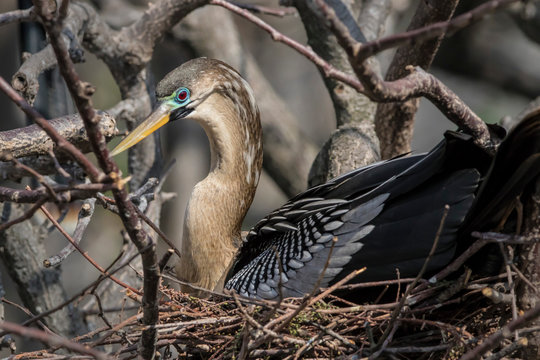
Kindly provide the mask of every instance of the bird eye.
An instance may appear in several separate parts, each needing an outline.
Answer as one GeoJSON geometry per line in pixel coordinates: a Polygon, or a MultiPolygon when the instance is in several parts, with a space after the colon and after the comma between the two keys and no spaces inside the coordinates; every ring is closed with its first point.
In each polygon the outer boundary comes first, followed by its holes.
{"type": "Polygon", "coordinates": [[[182,88],[178,90],[175,97],[175,101],[181,105],[182,105],[188,102],[189,100],[189,96],[190,94],[188,89],[186,88],[182,88]]]}

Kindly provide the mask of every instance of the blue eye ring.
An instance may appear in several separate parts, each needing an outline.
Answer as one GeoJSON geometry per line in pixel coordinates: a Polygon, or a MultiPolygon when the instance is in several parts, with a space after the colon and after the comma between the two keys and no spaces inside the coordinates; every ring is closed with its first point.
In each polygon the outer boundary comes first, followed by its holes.
{"type": "Polygon", "coordinates": [[[175,102],[179,104],[179,105],[183,105],[187,104],[190,100],[190,93],[189,89],[185,88],[181,88],[177,90],[174,97],[175,102]]]}

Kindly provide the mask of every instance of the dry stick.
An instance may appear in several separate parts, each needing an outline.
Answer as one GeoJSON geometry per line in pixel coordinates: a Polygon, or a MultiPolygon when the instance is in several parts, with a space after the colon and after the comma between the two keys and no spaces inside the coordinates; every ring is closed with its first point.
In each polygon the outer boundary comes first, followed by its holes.
{"type": "Polygon", "coordinates": [[[511,267],[513,271],[514,269],[515,274],[517,274],[520,279],[521,280],[525,282],[533,292],[537,295],[539,295],[539,289],[528,279],[525,276],[517,267],[514,263],[511,263],[511,267]]]}
{"type": "MultiPolygon", "coordinates": [[[[44,27],[49,37],[49,41],[55,53],[61,73],[71,94],[83,121],[94,153],[102,169],[122,185],[122,181],[119,176],[120,172],[115,162],[110,158],[104,137],[99,130],[98,125],[99,119],[92,105],[90,98],[95,89],[89,84],[82,82],[76,71],[65,44],[61,39],[62,27],[62,17],[66,13],[61,13],[59,19],[54,19],[54,14],[50,12],[48,0],[34,0],[36,11],[40,16],[44,27]]],[[[144,276],[143,285],[144,289],[142,297],[143,325],[154,325],[159,321],[158,298],[158,292],[160,280],[160,276],[155,246],[148,248],[146,246],[153,243],[144,230],[138,217],[133,203],[128,200],[127,192],[120,186],[112,191],[119,209],[120,217],[129,236],[138,249],[142,260],[144,276]],[[142,249],[148,249],[143,252],[142,249]]],[[[141,358],[150,359],[154,357],[157,334],[153,327],[143,331],[140,342],[141,358]]],[[[65,0],[60,10],[65,9],[67,14],[67,0],[65,0]]]]}
{"type": "MultiPolygon", "coordinates": [[[[46,199],[40,199],[29,209],[22,215],[19,217],[10,221],[0,224],[0,232],[5,230],[10,227],[14,225],[22,222],[31,218],[34,214],[46,201],[46,199]]],[[[5,207],[8,204],[4,204],[5,207]]]]}
{"type": "Polygon", "coordinates": [[[358,48],[356,55],[358,61],[362,61],[382,51],[414,42],[419,42],[438,37],[447,33],[451,33],[464,28],[480,20],[488,14],[519,1],[520,0],[492,0],[484,3],[475,8],[448,21],[437,22],[420,28],[388,36],[365,43],[358,48]]]}
{"type": "MultiPolygon", "coordinates": [[[[116,188],[117,184],[105,183],[107,184],[97,183],[91,184],[65,185],[54,186],[53,189],[57,196],[54,200],[59,203],[66,203],[81,199],[86,199],[95,196],[95,193],[109,191],[116,188]]],[[[29,190],[13,189],[0,186],[0,202],[31,203],[35,203],[39,201],[47,201],[50,197],[48,193],[42,188],[34,190],[29,190]]]]}
{"type": "MultiPolygon", "coordinates": [[[[85,201],[81,207],[78,217],[78,221],[72,237],[75,242],[79,244],[83,237],[84,233],[90,222],[94,212],[96,199],[92,198],[85,201]]],[[[59,264],[63,261],[72,253],[76,250],[74,246],[71,243],[66,246],[57,254],[48,258],[43,261],[44,266],[47,267],[55,266],[59,264]]]]}
{"type": "Polygon", "coordinates": [[[447,332],[454,334],[457,338],[461,338],[462,336],[466,336],[470,340],[474,340],[474,336],[472,334],[465,330],[465,327],[460,327],[438,321],[435,321],[423,319],[408,318],[406,319],[400,319],[400,321],[414,324],[427,325],[439,328],[447,332]]]}
{"type": "Polygon", "coordinates": [[[414,291],[417,292],[426,289],[430,284],[434,284],[445,278],[450,274],[459,269],[465,262],[468,259],[481,249],[482,247],[491,242],[503,242],[509,244],[525,244],[540,241],[540,238],[511,235],[488,232],[482,233],[478,232],[474,232],[470,235],[478,239],[459,256],[442,270],[438,273],[430,278],[427,283],[419,285],[414,291]]]}
{"type": "Polygon", "coordinates": [[[160,260],[159,263],[160,272],[163,272],[164,269],[171,257],[174,253],[174,249],[168,249],[160,260]]]}
{"type": "Polygon", "coordinates": [[[53,345],[59,345],[64,348],[83,354],[90,355],[97,359],[110,359],[110,357],[106,354],[94,349],[78,343],[73,342],[65,338],[53,334],[49,334],[43,331],[37,329],[25,327],[17,324],[5,321],[0,321],[0,329],[21,336],[35,339],[53,345]]]}
{"type": "Polygon", "coordinates": [[[139,295],[141,295],[140,291],[126,284],[117,278],[111,275],[102,267],[83,250],[82,250],[78,244],[63,228],[50,213],[46,208],[42,206],[41,209],[46,216],[55,226],[66,239],[70,242],[72,246],[76,248],[79,253],[90,263],[104,276],[109,276],[114,282],[123,287],[139,295]]]}
{"type": "Polygon", "coordinates": [[[342,286],[337,290],[344,290],[348,291],[360,288],[374,287],[390,285],[401,284],[411,283],[416,278],[402,278],[404,279],[387,280],[361,283],[351,284],[347,284],[342,286]]]}
{"type": "Polygon", "coordinates": [[[385,349],[385,352],[394,354],[405,353],[431,353],[448,349],[452,345],[448,344],[439,345],[422,347],[415,346],[393,347],[389,347],[385,349]]]}
{"type": "Polygon", "coordinates": [[[485,339],[482,343],[466,353],[459,360],[468,360],[479,359],[483,354],[497,346],[503,339],[510,337],[515,330],[519,329],[540,316],[540,303],[533,308],[527,311],[523,316],[511,321],[501,329],[485,339]]]}
{"type": "MultiPolygon", "coordinates": [[[[504,261],[507,278],[508,285],[510,289],[511,302],[512,314],[512,319],[514,320],[517,318],[518,314],[517,306],[517,302],[515,294],[515,283],[514,283],[511,269],[510,265],[511,261],[510,261],[502,243],[499,243],[499,248],[503,257],[504,261]]],[[[516,330],[514,340],[518,340],[520,338],[516,330]]]]}
{"type": "Polygon", "coordinates": [[[56,144],[58,148],[69,154],[83,169],[93,182],[100,182],[106,179],[106,176],[77,148],[63,137],[49,124],[47,120],[25,101],[23,97],[16,92],[5,80],[4,78],[0,77],[0,88],[24,113],[35,121],[51,138],[56,144]]]}
{"type": "Polygon", "coordinates": [[[441,234],[450,208],[449,205],[445,205],[439,226],[434,239],[432,247],[419,272],[414,281],[408,286],[399,302],[398,306],[393,311],[387,327],[375,347],[379,349],[379,350],[371,355],[369,359],[375,359],[383,352],[385,347],[383,345],[386,339],[394,328],[394,323],[396,323],[406,301],[411,292],[425,272],[428,264],[436,251],[441,234]]]}
{"type": "Polygon", "coordinates": [[[512,235],[493,232],[473,232],[471,235],[474,237],[492,242],[510,244],[519,245],[530,244],[534,242],[540,242],[540,237],[528,236],[523,236],[511,234],[512,235]]]}

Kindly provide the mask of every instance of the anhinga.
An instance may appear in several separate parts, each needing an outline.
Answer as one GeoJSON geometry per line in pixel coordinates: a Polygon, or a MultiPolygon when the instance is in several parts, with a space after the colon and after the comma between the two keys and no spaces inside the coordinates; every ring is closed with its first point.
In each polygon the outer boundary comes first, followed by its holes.
{"type": "Polygon", "coordinates": [[[540,170],[540,116],[532,116],[520,124],[501,145],[496,160],[473,144],[469,136],[456,132],[447,132],[446,138],[428,153],[397,158],[360,168],[301,193],[257,223],[245,238],[241,239],[241,224],[254,196],[262,166],[262,137],[259,113],[252,90],[236,71],[222,61],[200,58],[185,63],[167,75],[157,86],[157,95],[161,102],[155,111],[117,146],[112,155],[125,150],[168,122],[182,118],[195,120],[203,127],[209,139],[211,151],[211,166],[209,175],[194,187],[187,207],[181,249],[182,257],[176,269],[179,278],[196,286],[212,290],[233,289],[243,296],[271,299],[278,297],[278,286],[282,287],[283,296],[300,296],[312,290],[328,260],[327,268],[322,278],[321,286],[329,286],[359,267],[368,267],[355,281],[383,280],[395,277],[397,267],[402,277],[415,276],[422,266],[431,248],[446,204],[449,208],[435,254],[429,261],[427,271],[432,272],[442,268],[455,256],[459,238],[466,237],[471,230],[484,230],[497,223],[514,199],[540,170]]]}

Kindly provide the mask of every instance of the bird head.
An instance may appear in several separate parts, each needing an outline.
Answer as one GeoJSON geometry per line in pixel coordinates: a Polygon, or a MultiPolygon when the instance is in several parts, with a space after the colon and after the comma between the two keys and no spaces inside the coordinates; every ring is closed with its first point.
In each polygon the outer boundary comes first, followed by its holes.
{"type": "Polygon", "coordinates": [[[205,58],[198,58],[187,62],[170,72],[158,84],[156,88],[156,94],[159,101],[157,108],[136,128],[125,138],[120,142],[110,154],[114,156],[128,149],[167,123],[179,119],[196,118],[197,110],[202,111],[205,105],[205,100],[215,93],[219,93],[224,98],[228,98],[239,112],[239,118],[248,121],[253,118],[258,123],[253,125],[258,127],[259,116],[257,107],[250,87],[232,67],[218,60],[205,58]]]}

